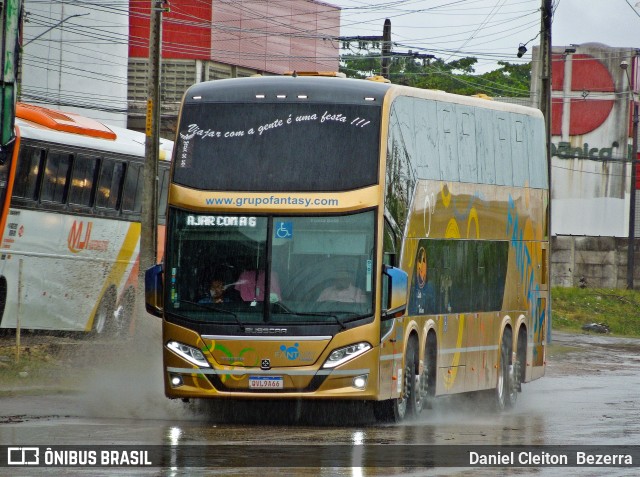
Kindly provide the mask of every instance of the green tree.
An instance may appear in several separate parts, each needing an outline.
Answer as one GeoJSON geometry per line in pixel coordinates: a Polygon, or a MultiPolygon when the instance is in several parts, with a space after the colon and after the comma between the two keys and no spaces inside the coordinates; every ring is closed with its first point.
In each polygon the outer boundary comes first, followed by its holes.
{"type": "Polygon", "coordinates": [[[345,74],[347,77],[352,78],[362,79],[380,74],[381,64],[380,55],[357,54],[355,55],[343,55],[340,60],[340,66],[339,71],[345,74]]]}
{"type": "MultiPolygon", "coordinates": [[[[485,94],[489,96],[501,96],[520,97],[529,96],[531,76],[531,64],[514,64],[503,61],[498,62],[498,69],[482,74],[475,74],[475,66],[478,60],[474,57],[466,57],[447,62],[439,58],[429,59],[422,59],[406,55],[393,57],[390,63],[390,72],[389,76],[392,83],[427,89],[436,89],[463,95],[485,94]]],[[[362,78],[380,74],[380,54],[342,56],[340,71],[344,73],[349,77],[362,78]]]]}

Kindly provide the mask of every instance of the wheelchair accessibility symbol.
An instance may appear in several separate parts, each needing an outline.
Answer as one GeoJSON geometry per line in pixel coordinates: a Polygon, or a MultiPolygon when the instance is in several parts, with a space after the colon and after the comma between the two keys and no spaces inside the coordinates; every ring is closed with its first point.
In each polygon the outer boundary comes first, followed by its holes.
{"type": "Polygon", "coordinates": [[[275,238],[284,239],[291,239],[293,232],[293,222],[276,222],[275,227],[275,238]]]}

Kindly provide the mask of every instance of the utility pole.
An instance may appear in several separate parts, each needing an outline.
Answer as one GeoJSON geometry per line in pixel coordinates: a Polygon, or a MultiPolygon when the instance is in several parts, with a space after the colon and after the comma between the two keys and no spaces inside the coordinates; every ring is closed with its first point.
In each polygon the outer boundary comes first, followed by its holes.
{"type": "MultiPolygon", "coordinates": [[[[627,288],[633,291],[634,287],[635,250],[635,225],[636,203],[637,170],[638,164],[638,127],[639,117],[638,104],[633,95],[633,114],[632,141],[631,174],[630,207],[628,242],[627,271],[627,288]]],[[[630,89],[633,86],[629,84],[630,89]]]]}
{"type": "Polygon", "coordinates": [[[389,19],[386,19],[384,23],[383,32],[381,66],[381,74],[384,78],[389,79],[390,66],[391,54],[391,23],[389,19]]]}
{"type": "Polygon", "coordinates": [[[18,85],[18,74],[20,58],[20,46],[19,41],[22,10],[22,0],[5,0],[0,6],[0,161],[4,161],[10,153],[10,147],[15,139],[14,129],[16,100],[16,92],[18,85]]]}
{"type": "Polygon", "coordinates": [[[540,55],[541,73],[540,78],[541,92],[539,100],[539,108],[543,114],[545,121],[546,150],[549,197],[547,207],[547,231],[548,235],[547,266],[547,279],[548,293],[546,310],[548,318],[547,337],[547,342],[551,343],[552,314],[551,316],[551,282],[552,276],[551,269],[552,239],[552,167],[551,144],[551,80],[552,40],[551,30],[552,18],[552,0],[542,0],[541,13],[541,28],[540,55]]]}
{"type": "Polygon", "coordinates": [[[140,259],[140,284],[139,289],[143,292],[144,284],[144,272],[156,263],[157,245],[157,184],[160,132],[160,81],[161,59],[162,23],[163,2],[158,0],[151,0],[149,46],[148,85],[148,93],[146,123],[145,160],[141,220],[140,259]]]}
{"type": "MultiPolygon", "coordinates": [[[[624,60],[619,66],[624,70],[627,77],[627,82],[633,107],[632,132],[632,147],[630,161],[631,169],[630,200],[628,229],[627,278],[627,288],[633,291],[634,287],[635,251],[635,226],[636,204],[637,171],[638,163],[638,126],[639,118],[638,103],[636,100],[634,91],[635,85],[632,80],[628,70],[628,63],[624,60]]],[[[638,59],[638,50],[633,56],[632,71],[636,71],[638,59]]]]}
{"type": "MultiPolygon", "coordinates": [[[[539,100],[539,107],[545,119],[545,133],[547,141],[547,153],[548,175],[549,188],[551,191],[551,104],[551,71],[552,49],[551,33],[552,13],[552,0],[542,0],[541,17],[541,41],[540,50],[541,78],[541,92],[539,100]]],[[[550,220],[551,216],[549,212],[549,234],[551,238],[551,225],[550,220]]],[[[551,208],[549,204],[549,211],[551,208]]]]}
{"type": "Polygon", "coordinates": [[[366,42],[372,42],[376,49],[381,41],[382,44],[381,51],[381,70],[380,75],[389,80],[390,72],[390,63],[392,57],[413,57],[411,58],[426,60],[435,58],[435,55],[417,53],[410,50],[408,53],[393,52],[391,41],[391,22],[387,18],[384,23],[383,32],[383,36],[361,36],[339,37],[337,38],[345,44],[344,48],[348,48],[349,41],[358,41],[361,49],[366,42]]]}
{"type": "MultiPolygon", "coordinates": [[[[636,204],[637,171],[638,163],[638,125],[639,119],[638,114],[638,103],[636,100],[634,92],[635,85],[632,80],[628,70],[629,63],[623,60],[620,64],[620,68],[625,71],[630,99],[633,106],[632,129],[632,147],[630,161],[631,169],[629,218],[628,222],[627,265],[627,289],[634,290],[635,247],[635,226],[636,204]]],[[[632,71],[635,71],[637,63],[638,51],[633,55],[632,71]]]]}

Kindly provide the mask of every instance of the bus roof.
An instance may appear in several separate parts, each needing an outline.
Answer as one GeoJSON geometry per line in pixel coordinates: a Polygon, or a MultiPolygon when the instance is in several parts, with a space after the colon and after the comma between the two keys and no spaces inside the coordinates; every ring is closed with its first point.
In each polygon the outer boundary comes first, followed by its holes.
{"type": "MultiPolygon", "coordinates": [[[[145,147],[146,137],[144,133],[115,126],[108,126],[98,121],[73,113],[64,112],[42,107],[18,103],[16,109],[16,125],[21,137],[48,142],[115,153],[143,157],[145,153],[145,147]]],[[[160,160],[170,161],[173,146],[173,140],[160,139],[160,160]]]]}
{"type": "Polygon", "coordinates": [[[116,139],[116,134],[109,128],[105,125],[92,119],[73,113],[58,111],[39,106],[22,103],[17,103],[16,108],[16,117],[27,120],[46,127],[50,129],[100,138],[114,140],[116,139]]]}
{"type": "Polygon", "coordinates": [[[199,83],[189,88],[185,94],[184,104],[196,104],[204,102],[267,102],[271,101],[288,102],[299,102],[301,97],[310,102],[331,102],[351,104],[370,104],[371,98],[380,103],[391,85],[384,83],[334,77],[306,76],[273,76],[269,77],[253,77],[218,80],[199,83]]]}
{"type": "Polygon", "coordinates": [[[371,100],[381,105],[384,97],[411,96],[431,100],[474,106],[488,109],[513,112],[533,116],[541,116],[540,111],[531,107],[489,100],[477,97],[459,95],[436,90],[423,89],[397,85],[378,81],[333,77],[300,75],[302,76],[280,76],[236,78],[203,82],[191,86],[185,94],[184,104],[197,104],[205,102],[229,103],[292,102],[299,102],[301,98],[309,102],[352,104],[371,104],[371,100]]]}

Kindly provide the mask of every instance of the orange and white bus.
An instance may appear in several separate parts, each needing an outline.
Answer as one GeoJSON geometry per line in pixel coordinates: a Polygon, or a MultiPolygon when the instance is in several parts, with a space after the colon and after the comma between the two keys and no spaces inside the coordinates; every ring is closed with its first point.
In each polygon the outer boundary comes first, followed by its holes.
{"type": "MultiPolygon", "coordinates": [[[[137,280],[143,166],[145,153],[145,137],[142,133],[106,125],[79,115],[18,103],[16,110],[16,141],[0,165],[1,242],[0,251],[0,328],[13,328],[120,333],[130,330],[137,280]]],[[[161,145],[160,179],[166,193],[169,163],[173,142],[162,140],[161,145]]]]}
{"type": "Polygon", "coordinates": [[[223,80],[193,85],[184,96],[170,177],[164,263],[146,271],[147,310],[163,318],[165,394],[170,398],[348,400],[371,400],[377,419],[394,422],[419,413],[431,397],[456,393],[488,391],[498,408],[512,407],[522,384],[544,375],[546,330],[549,313],[547,205],[549,200],[543,117],[538,110],[481,99],[393,85],[385,82],[297,75],[223,80]]]}

